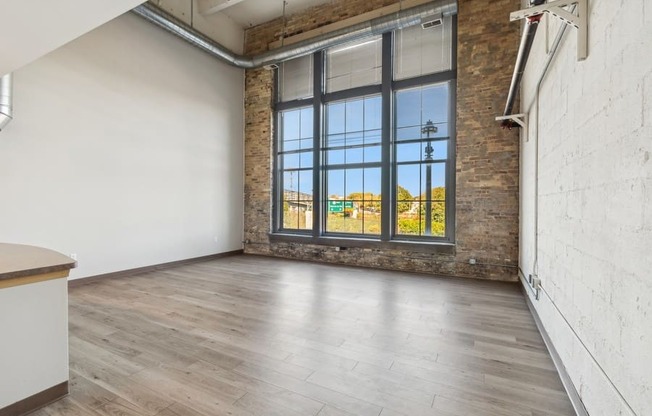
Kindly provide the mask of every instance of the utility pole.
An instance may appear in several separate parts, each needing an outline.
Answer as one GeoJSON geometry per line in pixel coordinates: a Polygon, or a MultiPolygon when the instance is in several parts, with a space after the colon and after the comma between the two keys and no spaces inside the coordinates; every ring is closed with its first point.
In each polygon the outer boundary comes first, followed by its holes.
{"type": "Polygon", "coordinates": [[[434,150],[431,144],[430,135],[437,132],[437,128],[430,119],[422,129],[422,134],[426,134],[428,141],[425,149],[426,173],[426,197],[425,216],[426,214],[425,223],[425,230],[424,234],[428,236],[432,235],[432,163],[434,150]]]}

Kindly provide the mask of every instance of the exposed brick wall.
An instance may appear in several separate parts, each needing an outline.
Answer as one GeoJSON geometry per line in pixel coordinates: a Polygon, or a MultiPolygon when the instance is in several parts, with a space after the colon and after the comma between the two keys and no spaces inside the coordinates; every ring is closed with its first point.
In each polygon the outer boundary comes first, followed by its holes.
{"type": "MultiPolygon", "coordinates": [[[[247,71],[245,97],[245,238],[251,242],[244,248],[247,253],[270,255],[456,276],[515,281],[517,277],[518,241],[518,193],[519,145],[517,132],[501,131],[494,117],[502,112],[519,44],[519,26],[508,22],[508,13],[519,8],[519,0],[460,0],[458,20],[457,160],[456,225],[456,248],[454,254],[420,253],[401,250],[351,248],[345,251],[336,251],[331,247],[270,242],[268,236],[272,223],[272,95],[273,79],[271,71],[260,69],[247,71]],[[468,265],[469,258],[477,258],[478,265],[468,265]]],[[[289,36],[394,3],[388,0],[337,0],[288,18],[285,33],[289,36]]],[[[283,31],[283,20],[276,20],[247,30],[245,50],[250,54],[266,51],[269,43],[279,39],[283,31]]]]}

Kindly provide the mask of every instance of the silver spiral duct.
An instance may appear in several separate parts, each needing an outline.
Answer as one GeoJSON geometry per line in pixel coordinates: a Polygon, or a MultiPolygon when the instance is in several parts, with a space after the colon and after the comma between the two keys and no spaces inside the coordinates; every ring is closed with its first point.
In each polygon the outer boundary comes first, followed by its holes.
{"type": "Polygon", "coordinates": [[[421,23],[422,19],[436,15],[449,16],[457,13],[457,0],[436,0],[435,1],[341,29],[257,55],[251,57],[237,54],[202,34],[183,22],[148,2],[136,7],[133,12],[154,24],[170,32],[193,45],[207,52],[213,56],[239,68],[250,69],[275,64],[298,57],[311,54],[320,50],[352,41],[415,25],[421,23]]]}
{"type": "Polygon", "coordinates": [[[12,119],[13,115],[12,92],[12,73],[4,75],[0,79],[0,132],[12,119]]]}

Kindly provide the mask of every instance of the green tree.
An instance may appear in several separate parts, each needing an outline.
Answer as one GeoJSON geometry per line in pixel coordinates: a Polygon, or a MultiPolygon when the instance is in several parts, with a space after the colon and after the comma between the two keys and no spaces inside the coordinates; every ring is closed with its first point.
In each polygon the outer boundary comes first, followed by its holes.
{"type": "Polygon", "coordinates": [[[376,195],[372,193],[368,192],[366,193],[356,192],[348,195],[346,200],[360,201],[358,203],[361,208],[368,210],[373,209],[371,210],[380,211],[381,207],[381,195],[376,195]]]}
{"type": "Polygon", "coordinates": [[[412,202],[411,202],[414,198],[408,190],[399,185],[397,188],[397,203],[397,210],[399,214],[407,212],[411,209],[412,202]]]}

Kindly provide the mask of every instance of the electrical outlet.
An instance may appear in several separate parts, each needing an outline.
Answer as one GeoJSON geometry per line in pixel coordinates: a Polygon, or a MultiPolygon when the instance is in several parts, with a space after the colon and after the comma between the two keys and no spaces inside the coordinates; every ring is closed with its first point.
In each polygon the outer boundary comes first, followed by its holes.
{"type": "Polygon", "coordinates": [[[469,264],[474,265],[477,263],[477,262],[475,258],[470,258],[469,260],[469,264]]]}
{"type": "Polygon", "coordinates": [[[71,253],[69,257],[76,261],[77,259],[77,254],[75,253],[71,253]]]}
{"type": "Polygon", "coordinates": [[[541,279],[537,277],[539,276],[534,275],[532,279],[532,284],[533,288],[538,290],[540,288],[541,284],[541,279]]]}

